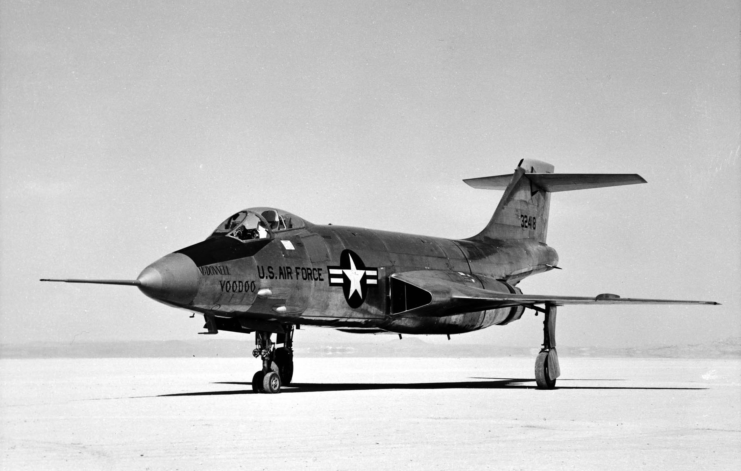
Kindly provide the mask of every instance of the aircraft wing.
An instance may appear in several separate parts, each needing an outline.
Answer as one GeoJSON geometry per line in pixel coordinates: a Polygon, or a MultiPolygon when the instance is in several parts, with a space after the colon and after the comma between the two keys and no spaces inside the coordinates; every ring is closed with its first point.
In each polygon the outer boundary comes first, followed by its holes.
{"type": "Polygon", "coordinates": [[[426,303],[416,306],[412,302],[412,308],[400,312],[396,315],[404,317],[439,317],[471,312],[517,306],[530,307],[548,304],[559,306],[565,305],[608,304],[665,304],[718,305],[719,303],[712,301],[678,300],[631,298],[622,298],[618,295],[606,293],[591,297],[573,296],[537,295],[503,292],[482,288],[480,283],[471,276],[463,273],[432,270],[421,270],[391,275],[393,279],[413,287],[411,291],[407,286],[404,292],[418,304],[430,300],[426,303]],[[429,294],[429,295],[415,291],[414,287],[429,294]]]}

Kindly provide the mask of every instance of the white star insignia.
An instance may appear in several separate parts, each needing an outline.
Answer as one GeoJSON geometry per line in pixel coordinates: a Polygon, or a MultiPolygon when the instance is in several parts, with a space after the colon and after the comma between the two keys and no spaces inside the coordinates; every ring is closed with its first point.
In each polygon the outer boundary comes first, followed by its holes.
{"type": "Polygon", "coordinates": [[[339,266],[327,266],[329,277],[328,281],[330,286],[342,286],[345,298],[351,308],[356,309],[365,302],[365,297],[367,294],[366,286],[378,285],[379,281],[378,276],[378,269],[374,267],[367,268],[363,266],[362,259],[356,254],[349,250],[344,250],[340,256],[341,262],[339,266]]]}
{"type": "Polygon", "coordinates": [[[358,270],[355,265],[353,258],[349,256],[351,268],[342,270],[347,277],[350,282],[350,287],[348,295],[347,294],[348,299],[353,296],[356,291],[360,297],[363,298],[361,283],[363,277],[367,272],[364,270],[358,270]]]}

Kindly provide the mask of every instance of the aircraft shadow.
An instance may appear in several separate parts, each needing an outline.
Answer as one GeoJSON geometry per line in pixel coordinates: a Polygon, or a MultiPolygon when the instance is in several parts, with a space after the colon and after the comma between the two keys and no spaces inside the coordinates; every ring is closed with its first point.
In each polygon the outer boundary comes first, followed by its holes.
{"type": "MultiPolygon", "coordinates": [[[[511,379],[493,378],[485,381],[446,382],[410,383],[294,383],[281,389],[281,394],[292,393],[302,393],[348,391],[379,390],[434,390],[457,389],[536,389],[534,379],[510,378],[511,379]]],[[[704,390],[708,388],[700,387],[642,387],[620,386],[556,386],[555,390],[657,390],[661,391],[678,390],[704,390]]],[[[255,394],[251,388],[251,383],[241,382],[218,382],[213,384],[248,386],[248,389],[237,390],[190,392],[159,395],[155,397],[219,396],[220,395],[255,394]]],[[[592,381],[603,381],[601,380],[588,380],[592,381]]]]}

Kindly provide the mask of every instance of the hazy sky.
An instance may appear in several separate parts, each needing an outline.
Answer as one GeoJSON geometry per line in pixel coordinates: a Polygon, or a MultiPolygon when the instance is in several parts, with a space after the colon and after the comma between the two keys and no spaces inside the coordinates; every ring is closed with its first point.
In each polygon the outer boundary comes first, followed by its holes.
{"type": "MultiPolygon", "coordinates": [[[[707,2],[572,2],[415,2],[230,2],[82,1],[50,2],[1,0],[0,27],[0,192],[0,342],[191,339],[201,330],[202,318],[155,303],[131,287],[41,284],[41,277],[135,278],[144,267],[161,256],[205,238],[227,216],[244,207],[266,205],[287,209],[315,223],[333,223],[457,238],[475,235],[488,221],[502,193],[472,190],[460,179],[509,173],[522,157],[552,162],[557,172],[640,173],[648,185],[557,194],[552,198],[548,241],[559,253],[563,270],[537,276],[519,285],[528,294],[592,295],[608,291],[622,296],[716,300],[722,307],[571,307],[559,309],[558,342],[572,346],[626,346],[701,342],[741,335],[741,171],[739,167],[740,92],[739,5],[737,0],[707,2]]],[[[521,322],[453,338],[457,342],[487,342],[538,347],[541,341],[540,319],[528,312],[521,322]]],[[[306,328],[296,339],[347,341],[348,334],[306,328]]]]}

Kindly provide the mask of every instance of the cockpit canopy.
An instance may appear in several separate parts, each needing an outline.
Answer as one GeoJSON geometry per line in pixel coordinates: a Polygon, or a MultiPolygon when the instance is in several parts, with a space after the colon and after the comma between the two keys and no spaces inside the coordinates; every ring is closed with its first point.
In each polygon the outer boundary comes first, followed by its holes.
{"type": "Polygon", "coordinates": [[[260,207],[261,208],[248,208],[233,215],[220,224],[209,238],[225,236],[244,242],[256,239],[262,239],[273,238],[273,233],[305,227],[305,222],[300,218],[281,209],[260,207]]]}

